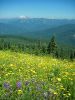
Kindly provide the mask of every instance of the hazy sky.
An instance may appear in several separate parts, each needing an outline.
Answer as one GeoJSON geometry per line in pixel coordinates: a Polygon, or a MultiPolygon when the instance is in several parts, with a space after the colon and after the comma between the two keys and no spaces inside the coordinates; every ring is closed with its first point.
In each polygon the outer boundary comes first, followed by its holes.
{"type": "Polygon", "coordinates": [[[66,18],[75,19],[75,0],[0,0],[0,18],[9,18],[23,16],[33,17],[37,17],[52,18],[66,18]]]}

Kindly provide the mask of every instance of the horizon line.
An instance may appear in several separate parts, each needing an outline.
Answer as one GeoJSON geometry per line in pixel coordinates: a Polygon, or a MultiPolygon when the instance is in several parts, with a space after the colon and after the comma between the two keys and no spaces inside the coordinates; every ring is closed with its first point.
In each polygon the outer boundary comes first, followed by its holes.
{"type": "Polygon", "coordinates": [[[24,19],[30,19],[34,18],[37,19],[35,18],[44,19],[61,19],[59,20],[63,19],[70,20],[75,20],[75,18],[65,18],[67,17],[61,18],[55,18],[43,17],[35,17],[23,16],[22,17],[20,16],[16,17],[0,17],[0,19],[17,19],[15,18],[24,19]]]}

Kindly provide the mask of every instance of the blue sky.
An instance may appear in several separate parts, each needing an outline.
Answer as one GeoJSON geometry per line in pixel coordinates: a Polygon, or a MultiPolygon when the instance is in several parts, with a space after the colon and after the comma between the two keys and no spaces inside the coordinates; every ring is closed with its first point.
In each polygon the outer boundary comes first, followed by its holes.
{"type": "Polygon", "coordinates": [[[0,0],[0,18],[10,18],[22,16],[35,17],[51,18],[58,18],[63,19],[61,18],[75,19],[75,0],[0,0]]]}

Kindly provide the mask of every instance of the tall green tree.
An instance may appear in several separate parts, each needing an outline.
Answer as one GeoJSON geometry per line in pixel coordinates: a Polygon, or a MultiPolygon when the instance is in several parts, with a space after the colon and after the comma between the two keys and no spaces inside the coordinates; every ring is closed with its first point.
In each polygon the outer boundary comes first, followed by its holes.
{"type": "Polygon", "coordinates": [[[75,50],[74,52],[74,60],[75,58],[75,50]]]}
{"type": "Polygon", "coordinates": [[[73,61],[74,57],[73,52],[72,50],[70,53],[70,60],[73,61]]]}
{"type": "Polygon", "coordinates": [[[56,40],[55,42],[55,37],[53,35],[48,45],[47,50],[48,54],[53,53],[54,53],[57,47],[56,40]]]}

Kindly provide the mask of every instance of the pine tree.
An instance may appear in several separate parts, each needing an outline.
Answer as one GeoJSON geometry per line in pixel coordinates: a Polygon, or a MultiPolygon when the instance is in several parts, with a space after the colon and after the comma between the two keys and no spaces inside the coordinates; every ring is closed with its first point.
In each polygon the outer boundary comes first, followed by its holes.
{"type": "Polygon", "coordinates": [[[74,55],[73,57],[73,52],[71,50],[70,56],[70,60],[73,61],[74,55]]]}
{"type": "Polygon", "coordinates": [[[46,53],[46,49],[45,46],[42,46],[42,52],[45,53],[46,53]]]}
{"type": "Polygon", "coordinates": [[[57,50],[55,53],[55,57],[58,58],[59,56],[59,54],[57,50]]]}
{"type": "Polygon", "coordinates": [[[65,55],[64,53],[65,53],[64,49],[62,47],[60,50],[60,58],[63,59],[64,59],[65,55]]]}
{"type": "Polygon", "coordinates": [[[53,51],[55,51],[57,47],[55,39],[55,37],[53,36],[50,41],[48,45],[47,50],[48,54],[53,53],[55,52],[53,51]]]}
{"type": "Polygon", "coordinates": [[[75,58],[75,50],[74,52],[74,60],[75,58]]]}

